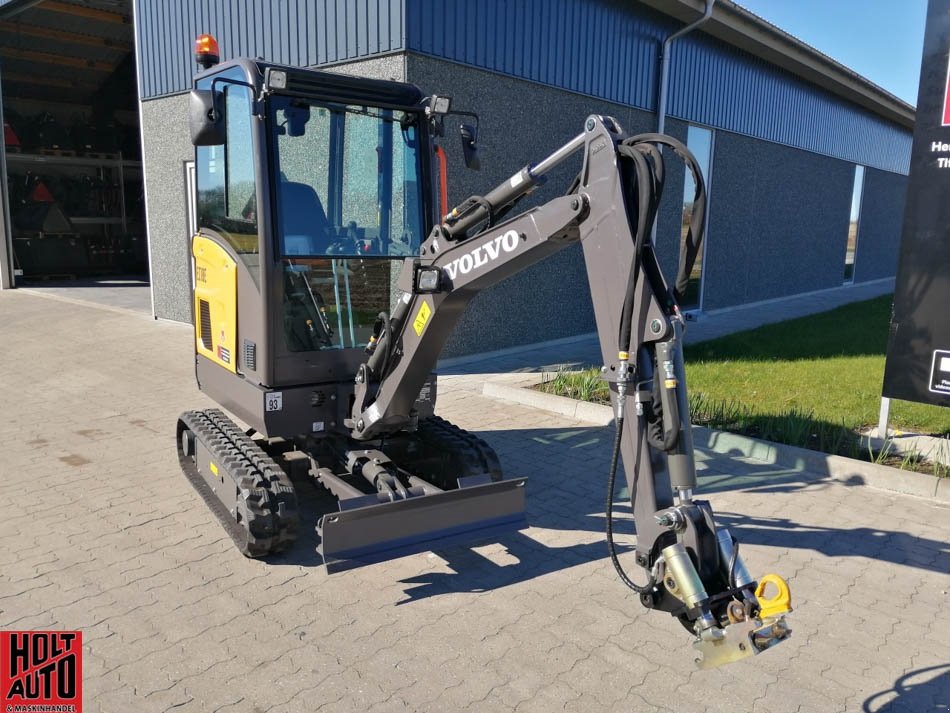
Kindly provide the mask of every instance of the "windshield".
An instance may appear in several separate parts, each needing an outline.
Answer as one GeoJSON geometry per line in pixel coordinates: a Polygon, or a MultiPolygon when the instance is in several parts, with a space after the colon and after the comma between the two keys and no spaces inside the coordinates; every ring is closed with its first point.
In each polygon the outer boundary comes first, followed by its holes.
{"type": "Polygon", "coordinates": [[[423,235],[423,208],[419,168],[417,114],[356,105],[321,105],[309,100],[275,96],[271,102],[271,120],[276,129],[276,184],[279,252],[283,258],[332,255],[342,257],[403,257],[417,254],[423,235]]]}

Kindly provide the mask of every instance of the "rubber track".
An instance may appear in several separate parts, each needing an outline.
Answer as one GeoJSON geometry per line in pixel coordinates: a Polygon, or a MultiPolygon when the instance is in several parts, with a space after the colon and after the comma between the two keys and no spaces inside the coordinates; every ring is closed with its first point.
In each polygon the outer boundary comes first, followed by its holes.
{"type": "MultiPolygon", "coordinates": [[[[452,453],[459,462],[452,478],[488,473],[493,481],[502,480],[502,472],[499,460],[493,449],[483,440],[475,435],[438,416],[432,416],[419,421],[418,428],[415,435],[428,447],[444,452],[452,453]]],[[[413,471],[411,464],[400,463],[406,470],[413,471]]]]}
{"type": "Polygon", "coordinates": [[[243,554],[250,557],[262,557],[285,550],[295,542],[299,521],[295,491],[289,477],[273,460],[219,409],[182,413],[178,423],[178,444],[179,460],[183,471],[243,554]],[[181,433],[187,429],[211,452],[215,463],[227,473],[235,487],[235,496],[232,504],[225,503],[211,489],[199,471],[193,459],[182,452],[181,433]],[[231,512],[232,506],[240,516],[240,523],[231,512]]]}

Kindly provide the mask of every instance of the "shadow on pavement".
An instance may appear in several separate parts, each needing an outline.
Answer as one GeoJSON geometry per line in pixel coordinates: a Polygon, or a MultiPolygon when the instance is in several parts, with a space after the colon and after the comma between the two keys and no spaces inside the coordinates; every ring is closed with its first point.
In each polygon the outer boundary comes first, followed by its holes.
{"type": "MultiPolygon", "coordinates": [[[[612,434],[611,428],[577,427],[486,431],[477,433],[494,447],[508,476],[527,476],[527,513],[529,525],[552,532],[592,533],[597,541],[556,547],[520,533],[504,535],[489,543],[480,542],[500,557],[481,554],[478,550],[463,546],[432,548],[454,572],[430,572],[405,580],[407,598],[403,603],[450,592],[474,592],[497,588],[607,557],[604,539],[604,501],[612,434]]],[[[820,527],[799,523],[790,518],[762,518],[717,510],[717,521],[732,529],[742,543],[813,550],[833,557],[862,556],[930,571],[950,571],[950,550],[946,543],[915,537],[906,533],[866,527],[848,529],[820,527]]],[[[833,480],[767,464],[732,461],[724,455],[701,462],[699,498],[730,491],[786,493],[832,488],[833,480]]],[[[337,510],[336,500],[307,481],[297,483],[301,517],[299,540],[291,551],[270,560],[276,563],[318,568],[323,563],[316,551],[320,541],[314,530],[321,515],[337,510]]],[[[618,530],[627,536],[633,531],[627,494],[617,491],[618,530]]]]}
{"type": "Polygon", "coordinates": [[[950,663],[918,669],[905,674],[896,680],[892,689],[875,693],[864,701],[862,708],[863,713],[934,712],[950,710],[950,663]]]}
{"type": "MultiPolygon", "coordinates": [[[[503,559],[511,560],[501,565],[471,548],[457,547],[435,551],[454,572],[429,572],[400,581],[408,586],[402,604],[432,596],[456,592],[480,592],[504,587],[607,557],[603,514],[588,514],[577,515],[577,526],[564,530],[597,532],[601,537],[598,541],[562,547],[551,547],[520,532],[500,538],[490,548],[497,555],[498,545],[505,550],[503,559]]],[[[950,571],[950,548],[946,543],[917,537],[901,532],[862,528],[845,529],[804,526],[784,518],[752,518],[725,512],[717,512],[717,524],[730,528],[740,543],[813,550],[829,557],[859,556],[940,573],[950,571]]],[[[630,531],[629,508],[617,508],[623,520],[618,530],[630,531]]],[[[532,517],[529,508],[529,525],[545,528],[544,518],[532,517]]],[[[617,546],[621,553],[633,548],[617,546]]],[[[625,567],[633,568],[625,558],[625,567]]]]}
{"type": "Polygon", "coordinates": [[[148,276],[134,275],[120,275],[118,276],[80,278],[72,280],[42,280],[26,278],[18,281],[18,286],[27,287],[33,289],[56,288],[99,288],[148,287],[150,283],[148,276]]]}
{"type": "MultiPolygon", "coordinates": [[[[406,598],[396,603],[400,605],[435,596],[460,592],[476,593],[498,589],[607,557],[606,543],[602,541],[553,548],[520,532],[503,536],[492,543],[484,543],[492,553],[483,555],[473,548],[457,547],[434,551],[454,572],[428,572],[401,580],[407,587],[405,591],[406,598]],[[494,558],[505,559],[505,563],[497,563],[494,558]]],[[[632,548],[624,548],[618,544],[618,551],[623,552],[632,548]]]]}
{"type": "Polygon", "coordinates": [[[872,527],[838,528],[804,525],[788,518],[763,518],[725,512],[716,512],[717,522],[730,528],[741,543],[746,543],[800,549],[810,549],[829,557],[859,556],[939,573],[950,572],[950,543],[919,537],[904,532],[883,530],[872,527]]]}
{"type": "MultiPolygon", "coordinates": [[[[492,445],[501,459],[506,474],[532,478],[533,487],[571,492],[582,502],[601,503],[605,494],[610,454],[614,436],[614,427],[576,426],[565,428],[516,429],[495,431],[481,431],[477,434],[492,445]]],[[[746,459],[739,450],[729,454],[715,454],[697,447],[697,471],[700,495],[732,491],[783,493],[829,488],[834,484],[856,485],[862,482],[858,477],[841,482],[806,471],[803,464],[794,468],[746,459]]],[[[624,482],[622,467],[617,481],[624,482]]]]}

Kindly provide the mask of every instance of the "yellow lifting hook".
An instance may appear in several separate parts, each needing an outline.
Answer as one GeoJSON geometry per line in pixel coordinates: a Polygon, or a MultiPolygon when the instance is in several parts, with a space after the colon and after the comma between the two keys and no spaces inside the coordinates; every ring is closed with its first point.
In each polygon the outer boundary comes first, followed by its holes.
{"type": "Polygon", "coordinates": [[[760,618],[774,617],[792,611],[790,590],[786,581],[781,577],[775,574],[765,574],[759,581],[755,593],[760,605],[760,618]],[[767,598],[763,597],[768,584],[773,584],[777,591],[774,597],[767,598]]]}

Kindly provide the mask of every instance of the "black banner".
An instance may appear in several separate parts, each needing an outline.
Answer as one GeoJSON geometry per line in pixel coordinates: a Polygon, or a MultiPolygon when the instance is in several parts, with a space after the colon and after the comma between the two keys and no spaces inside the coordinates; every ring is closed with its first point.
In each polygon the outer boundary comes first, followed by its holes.
{"type": "Polygon", "coordinates": [[[950,90],[950,0],[929,0],[906,204],[895,293],[894,310],[889,336],[883,390],[886,397],[950,407],[950,90]]]}

